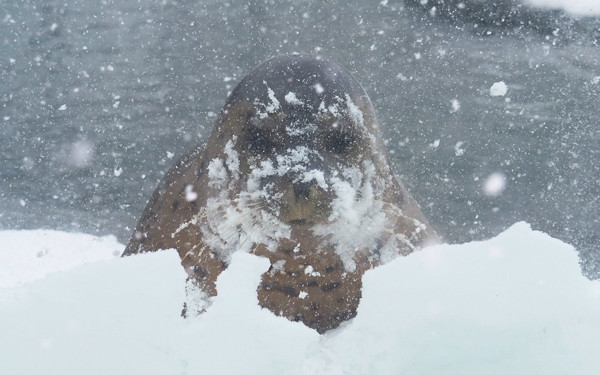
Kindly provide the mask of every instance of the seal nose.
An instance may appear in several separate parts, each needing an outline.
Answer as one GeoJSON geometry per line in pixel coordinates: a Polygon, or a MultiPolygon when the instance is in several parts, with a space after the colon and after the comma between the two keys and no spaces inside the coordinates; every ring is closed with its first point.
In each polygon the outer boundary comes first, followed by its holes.
{"type": "Polygon", "coordinates": [[[311,187],[312,187],[312,183],[310,182],[297,182],[299,183],[294,183],[293,187],[294,193],[297,199],[298,198],[309,199],[311,187]]]}

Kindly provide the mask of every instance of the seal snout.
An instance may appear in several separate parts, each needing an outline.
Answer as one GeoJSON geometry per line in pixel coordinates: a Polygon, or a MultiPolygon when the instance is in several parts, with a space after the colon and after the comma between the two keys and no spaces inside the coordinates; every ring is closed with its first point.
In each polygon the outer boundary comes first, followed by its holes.
{"type": "Polygon", "coordinates": [[[294,195],[295,194],[297,200],[300,199],[309,199],[311,190],[313,184],[308,182],[301,182],[293,184],[294,195]]]}
{"type": "Polygon", "coordinates": [[[314,224],[325,223],[330,213],[330,200],[326,191],[324,190],[313,181],[301,182],[290,183],[284,192],[279,216],[283,222],[290,224],[314,224]]]}

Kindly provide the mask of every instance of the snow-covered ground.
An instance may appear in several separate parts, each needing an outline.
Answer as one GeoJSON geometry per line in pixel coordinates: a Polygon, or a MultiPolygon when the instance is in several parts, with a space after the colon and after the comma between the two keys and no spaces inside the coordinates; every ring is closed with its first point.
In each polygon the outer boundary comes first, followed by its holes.
{"type": "Polygon", "coordinates": [[[255,292],[261,275],[268,267],[268,260],[237,252],[229,269],[218,278],[218,293],[207,313],[187,321],[179,317],[184,299],[185,275],[174,250],[125,258],[115,257],[124,248],[111,237],[98,238],[87,235],[48,231],[0,231],[0,374],[396,374],[599,374],[600,367],[600,282],[582,278],[574,248],[533,229],[525,223],[517,223],[499,236],[483,242],[434,246],[371,271],[364,276],[363,298],[355,319],[322,336],[300,324],[288,321],[258,307],[255,292]]]}
{"type": "Polygon", "coordinates": [[[9,230],[0,232],[0,288],[17,286],[44,278],[47,274],[59,271],[66,271],[84,264],[119,257],[123,250],[123,245],[118,242],[115,236],[96,237],[88,234],[78,233],[70,233],[47,230],[32,230],[28,231],[9,230]]]}
{"type": "Polygon", "coordinates": [[[524,4],[539,8],[559,9],[577,16],[589,16],[600,15],[600,0],[522,0],[524,4]]]}

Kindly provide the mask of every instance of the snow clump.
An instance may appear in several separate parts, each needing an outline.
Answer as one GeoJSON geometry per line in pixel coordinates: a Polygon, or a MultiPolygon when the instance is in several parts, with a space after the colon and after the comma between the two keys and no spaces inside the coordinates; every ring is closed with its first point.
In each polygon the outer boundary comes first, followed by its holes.
{"type": "Polygon", "coordinates": [[[500,96],[505,96],[508,90],[507,86],[504,81],[498,81],[500,82],[495,82],[490,88],[490,96],[495,96],[493,97],[500,96]]]}

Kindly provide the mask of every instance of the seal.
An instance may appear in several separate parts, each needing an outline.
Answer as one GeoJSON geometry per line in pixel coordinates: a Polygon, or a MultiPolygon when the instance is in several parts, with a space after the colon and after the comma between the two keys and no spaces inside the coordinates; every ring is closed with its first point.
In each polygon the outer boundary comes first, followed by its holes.
{"type": "Polygon", "coordinates": [[[200,312],[208,307],[208,297],[217,295],[216,278],[227,266],[234,251],[245,251],[269,258],[271,266],[262,276],[257,291],[258,304],[276,314],[304,324],[323,333],[354,317],[361,297],[362,276],[366,270],[417,250],[436,237],[416,202],[392,171],[371,101],[359,83],[339,65],[319,57],[292,55],[272,58],[256,68],[242,80],[229,96],[205,145],[197,147],[184,156],[169,170],[150,199],[123,255],[175,248],[188,275],[188,299],[184,313],[200,312]]]}

